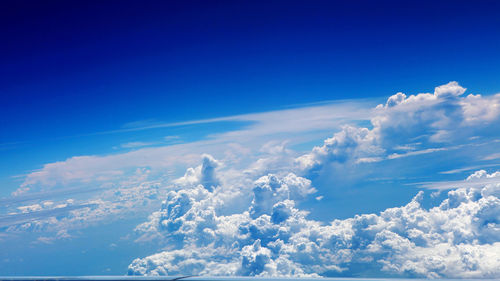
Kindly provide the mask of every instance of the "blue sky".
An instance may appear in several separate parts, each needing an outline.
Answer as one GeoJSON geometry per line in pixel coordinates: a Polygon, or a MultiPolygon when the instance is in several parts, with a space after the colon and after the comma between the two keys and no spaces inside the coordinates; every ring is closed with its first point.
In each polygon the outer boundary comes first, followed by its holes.
{"type": "MultiPolygon", "coordinates": [[[[2,61],[5,66],[1,76],[2,109],[0,118],[3,129],[1,133],[2,175],[21,174],[27,169],[37,169],[43,162],[59,160],[76,155],[111,152],[109,148],[127,140],[134,141],[143,138],[137,135],[124,135],[81,137],[86,134],[114,130],[128,123],[146,120],[169,122],[192,120],[279,109],[291,105],[329,100],[388,96],[398,91],[421,92],[449,81],[458,81],[479,93],[492,94],[499,90],[495,82],[500,64],[497,10],[498,3],[491,1],[467,2],[459,1],[445,2],[399,3],[395,1],[343,3],[327,1],[309,5],[302,2],[240,3],[215,2],[210,4],[193,2],[178,4],[152,2],[144,6],[133,2],[86,3],[49,3],[4,3],[2,61]]],[[[14,182],[1,182],[14,189],[14,182]]]]}
{"type": "Polygon", "coordinates": [[[500,36],[499,3],[494,1],[424,1],[418,2],[382,1],[269,1],[263,2],[199,1],[167,2],[163,1],[49,2],[26,1],[2,3],[0,58],[2,62],[0,81],[0,245],[0,273],[10,275],[189,274],[299,276],[500,277],[497,252],[500,246],[499,190],[500,106],[500,36]],[[471,248],[489,261],[479,264],[468,254],[471,248]],[[240,228],[228,227],[227,220],[240,228]],[[452,254],[441,251],[451,247],[452,254]]]}

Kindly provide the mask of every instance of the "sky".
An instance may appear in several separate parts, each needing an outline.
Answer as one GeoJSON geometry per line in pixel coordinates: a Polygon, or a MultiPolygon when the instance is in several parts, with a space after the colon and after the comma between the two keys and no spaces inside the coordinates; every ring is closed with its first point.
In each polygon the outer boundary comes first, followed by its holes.
{"type": "Polygon", "coordinates": [[[195,275],[466,278],[500,278],[500,83],[500,4],[496,1],[110,1],[9,1],[1,3],[0,30],[0,214],[0,275],[195,275]]]}

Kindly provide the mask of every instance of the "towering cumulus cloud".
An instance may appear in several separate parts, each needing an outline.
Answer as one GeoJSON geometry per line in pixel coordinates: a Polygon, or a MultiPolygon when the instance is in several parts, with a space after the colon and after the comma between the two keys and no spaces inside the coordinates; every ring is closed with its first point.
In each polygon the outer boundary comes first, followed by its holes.
{"type": "MultiPolygon", "coordinates": [[[[195,184],[169,193],[160,211],[153,213],[148,222],[138,226],[137,231],[145,237],[155,237],[162,240],[169,250],[147,257],[134,260],[129,267],[129,275],[176,275],[180,274],[209,275],[296,276],[336,276],[369,275],[375,272],[388,276],[429,277],[500,277],[500,183],[488,184],[480,188],[462,188],[449,191],[447,197],[437,206],[427,209],[421,206],[423,192],[419,193],[405,206],[388,209],[378,214],[366,214],[343,220],[334,220],[328,224],[308,219],[308,213],[297,208],[297,202],[316,192],[309,180],[291,173],[283,176],[269,174],[258,179],[253,184],[252,197],[244,211],[232,214],[218,214],[226,201],[237,200],[238,195],[228,196],[225,187],[206,188],[203,184],[195,184]]],[[[498,177],[500,173],[489,175],[480,170],[469,178],[498,177]]],[[[205,156],[201,169],[210,164],[205,156]]]]}
{"type": "MultiPolygon", "coordinates": [[[[329,163],[362,162],[372,162],[422,153],[437,151],[428,147],[441,147],[438,149],[449,149],[451,145],[463,144],[463,140],[479,135],[489,136],[500,124],[499,120],[500,112],[500,95],[484,97],[480,95],[473,95],[463,96],[466,90],[456,82],[452,82],[435,88],[434,94],[424,93],[408,96],[403,93],[398,93],[390,97],[385,104],[377,105],[370,120],[372,128],[346,126],[331,138],[325,140],[323,145],[315,147],[312,152],[297,159],[298,166],[305,170],[318,169],[329,163]]],[[[497,132],[493,135],[498,136],[497,132]]]]}

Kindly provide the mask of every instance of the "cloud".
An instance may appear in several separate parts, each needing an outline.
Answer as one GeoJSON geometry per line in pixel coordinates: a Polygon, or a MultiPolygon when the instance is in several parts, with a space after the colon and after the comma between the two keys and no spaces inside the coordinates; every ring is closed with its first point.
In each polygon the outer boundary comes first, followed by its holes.
{"type": "Polygon", "coordinates": [[[200,184],[201,185],[210,191],[214,188],[219,185],[219,181],[215,174],[215,170],[221,165],[219,161],[215,160],[212,156],[207,154],[202,154],[202,164],[194,168],[188,168],[184,176],[173,182],[182,186],[192,186],[200,184]]]}
{"type": "Polygon", "coordinates": [[[460,96],[465,93],[466,89],[466,88],[461,87],[456,81],[452,81],[447,84],[439,86],[435,88],[434,95],[439,98],[455,97],[460,96]]]}
{"type": "MultiPolygon", "coordinates": [[[[209,136],[201,141],[158,147],[141,148],[134,151],[109,155],[72,157],[64,161],[46,164],[39,170],[29,174],[10,202],[34,201],[22,206],[11,204],[7,207],[14,212],[0,224],[6,232],[49,231],[62,234],[54,236],[64,240],[71,236],[71,230],[143,213],[161,198],[165,199],[160,209],[153,212],[145,222],[136,227],[137,242],[156,241],[165,251],[135,260],[129,265],[129,275],[241,275],[264,276],[370,276],[374,271],[386,276],[415,277],[499,277],[499,186],[497,173],[476,172],[465,181],[421,183],[420,187],[448,191],[446,199],[430,209],[423,193],[418,193],[413,200],[404,206],[386,209],[377,214],[363,214],[327,223],[311,219],[303,203],[322,199],[325,190],[336,188],[331,181],[320,187],[316,186],[311,171],[329,173],[333,164],[337,172],[335,180],[342,180],[342,172],[349,169],[352,175],[359,176],[360,166],[386,162],[467,147],[467,142],[487,141],[496,137],[495,125],[498,121],[499,96],[464,95],[465,89],[454,81],[435,89],[434,93],[409,95],[398,93],[371,110],[363,103],[330,104],[174,124],[137,124],[123,130],[145,130],[171,126],[208,124],[212,122],[241,122],[245,124],[237,129],[209,136]],[[73,208],[59,207],[62,201],[34,202],[49,194],[72,194],[62,190],[73,190],[88,197],[70,203],[73,208]],[[327,131],[335,134],[304,155],[296,145],[322,139],[327,131]],[[93,194],[78,191],[90,186],[93,194]]],[[[44,234],[39,242],[52,243],[44,234]]]]}
{"type": "MultiPolygon", "coordinates": [[[[87,184],[100,185],[125,179],[137,168],[147,167],[164,174],[166,170],[178,170],[180,166],[184,169],[196,162],[201,154],[207,153],[220,156],[227,153],[239,154],[236,145],[254,151],[260,149],[262,145],[271,141],[292,139],[296,143],[311,141],[319,137],[323,137],[326,133],[337,129],[347,120],[362,120],[369,117],[369,107],[367,99],[358,101],[343,101],[303,107],[209,119],[174,123],[160,123],[140,122],[126,128],[108,132],[101,132],[107,134],[116,134],[127,131],[148,130],[170,127],[189,125],[204,126],[220,122],[231,122],[241,124],[238,129],[211,135],[200,141],[154,147],[138,147],[137,150],[107,155],[91,155],[71,157],[62,161],[44,164],[42,168],[28,174],[22,184],[14,193],[15,195],[66,188],[80,184],[87,184]]],[[[131,147],[142,143],[132,143],[131,147]]]]}
{"type": "MultiPolygon", "coordinates": [[[[137,150],[109,155],[72,157],[63,161],[45,164],[42,168],[27,175],[15,195],[61,188],[83,184],[99,185],[124,179],[138,167],[149,167],[158,173],[181,170],[194,164],[201,154],[209,153],[220,158],[224,155],[232,155],[234,162],[230,164],[244,166],[259,159],[257,151],[266,143],[291,140],[290,145],[314,141],[325,136],[332,131],[338,131],[330,138],[326,139],[324,143],[296,160],[297,168],[304,171],[318,169],[330,163],[340,163],[348,165],[352,163],[371,163],[384,160],[438,152],[463,143],[477,141],[468,139],[475,136],[496,136],[495,125],[500,125],[500,95],[487,96],[475,95],[464,96],[465,89],[455,81],[435,88],[434,93],[424,93],[413,95],[398,93],[388,98],[386,103],[370,109],[369,101],[346,101],[273,111],[178,123],[154,123],[136,124],[123,130],[148,130],[166,127],[188,125],[207,126],[215,122],[235,122],[241,125],[238,129],[211,135],[200,141],[156,147],[139,147],[137,150]],[[237,146],[253,152],[242,159],[237,157],[241,151],[237,146]],[[371,124],[365,127],[355,125],[367,120],[371,124]]],[[[263,162],[254,164],[255,171],[272,166],[277,167],[278,160],[290,166],[290,157],[268,158],[268,163],[263,162]]]]}
{"type": "Polygon", "coordinates": [[[16,225],[22,225],[20,228],[24,229],[29,228],[34,228],[37,221],[48,218],[54,220],[56,216],[66,215],[70,212],[76,210],[84,208],[91,208],[96,206],[96,204],[90,204],[81,204],[77,205],[69,204],[61,204],[52,208],[44,209],[41,205],[37,204],[19,207],[21,213],[14,214],[10,214],[5,216],[0,217],[0,228],[16,225]]]}
{"type": "Polygon", "coordinates": [[[500,159],[500,153],[494,153],[492,154],[487,156],[482,159],[484,160],[491,160],[500,159]]]}
{"type": "Polygon", "coordinates": [[[304,217],[307,212],[301,212],[294,208],[295,200],[301,200],[315,192],[310,181],[290,173],[284,176],[272,175],[266,175],[256,180],[252,190],[253,198],[247,201],[247,208],[240,213],[225,216],[218,215],[227,201],[240,200],[238,196],[249,197],[245,194],[235,194],[228,196],[227,189],[232,187],[220,186],[212,190],[206,188],[200,184],[168,193],[167,199],[162,205],[161,210],[152,214],[149,221],[144,223],[137,227],[137,231],[142,234],[142,238],[154,236],[164,239],[164,243],[174,248],[167,253],[160,253],[151,257],[147,260],[136,260],[130,268],[131,274],[147,274],[149,270],[145,267],[149,264],[155,263],[154,274],[177,274],[183,272],[222,274],[256,275],[265,269],[272,270],[273,266],[269,267],[271,251],[267,246],[274,236],[286,239],[287,233],[280,233],[279,224],[295,221],[295,218],[304,217]],[[239,263],[239,256],[243,256],[243,261],[239,263]]]}
{"type": "Polygon", "coordinates": [[[138,148],[152,146],[158,146],[170,144],[173,144],[180,141],[180,137],[178,136],[173,135],[169,136],[166,136],[161,139],[157,141],[137,141],[124,143],[122,144],[118,147],[117,146],[113,147],[114,149],[123,148],[138,148]]]}
{"type": "MultiPolygon", "coordinates": [[[[467,91],[456,82],[449,83],[435,88],[434,93],[423,93],[409,96],[400,92],[388,98],[386,103],[378,105],[374,110],[370,119],[371,127],[344,126],[340,132],[335,133],[333,137],[325,140],[323,146],[317,146],[309,153],[297,158],[296,163],[301,169],[308,170],[318,169],[331,163],[355,163],[372,162],[431,153],[457,148],[464,144],[464,138],[473,141],[478,132],[483,132],[478,135],[491,136],[491,129],[499,125],[500,107],[500,94],[487,97],[476,95],[461,96],[467,91]]],[[[493,133],[497,138],[499,133],[493,133]]]]}
{"type": "MultiPolygon", "coordinates": [[[[249,181],[253,178],[274,170],[286,170],[291,164],[295,155],[285,147],[285,138],[297,136],[296,142],[309,141],[317,137],[320,131],[329,131],[334,129],[347,119],[356,118],[364,118],[368,117],[367,101],[354,102],[344,101],[261,113],[232,116],[224,118],[168,124],[145,122],[130,125],[122,130],[146,130],[174,126],[209,124],[215,122],[243,122],[247,124],[239,129],[211,136],[204,140],[158,147],[139,147],[134,151],[104,155],[75,156],[62,161],[44,164],[42,168],[28,174],[18,189],[8,198],[3,198],[1,202],[7,202],[6,211],[16,213],[15,208],[25,201],[36,203],[41,200],[59,195],[63,201],[68,195],[80,197],[79,203],[98,202],[98,207],[68,213],[67,218],[37,217],[37,220],[29,223],[40,225],[29,229],[36,231],[55,231],[66,226],[73,229],[95,223],[109,221],[112,216],[122,216],[126,214],[148,211],[149,202],[163,190],[178,188],[182,180],[186,184],[201,184],[211,190],[223,180],[213,176],[220,163],[206,155],[203,164],[186,172],[185,176],[175,182],[171,182],[175,172],[193,164],[207,151],[226,157],[231,171],[225,171],[226,178],[234,177],[233,181],[249,181]],[[137,175],[137,170],[146,170],[150,172],[137,175]],[[71,225],[71,220],[84,222],[71,225]],[[149,184],[156,181],[161,184],[149,184]],[[308,135],[303,132],[313,132],[308,135]]],[[[20,224],[9,228],[9,231],[17,231],[23,228],[20,224]]],[[[142,145],[142,143],[134,143],[130,146],[142,145]]],[[[120,133],[121,129],[115,132],[106,133],[120,133]]],[[[239,193],[237,189],[231,193],[239,193]]]]}
{"type": "Polygon", "coordinates": [[[102,192],[106,188],[83,188],[71,188],[55,190],[48,191],[42,192],[34,192],[18,195],[8,197],[0,198],[0,205],[5,207],[9,207],[23,202],[36,201],[54,198],[71,195],[75,195],[89,193],[102,192]]]}
{"type": "Polygon", "coordinates": [[[305,199],[309,195],[315,193],[316,189],[311,186],[311,181],[305,178],[299,177],[292,173],[289,173],[288,175],[281,177],[271,174],[262,177],[254,182],[253,195],[253,199],[249,211],[251,217],[256,218],[264,214],[271,214],[278,217],[271,217],[279,220],[284,217],[284,212],[286,212],[279,203],[286,199],[297,200],[305,199]],[[282,212],[276,213],[274,211],[281,211],[282,212]]]}
{"type": "Polygon", "coordinates": [[[455,189],[458,188],[473,187],[477,188],[483,186],[488,186],[500,183],[500,173],[496,172],[491,174],[487,174],[486,170],[479,170],[469,176],[466,181],[445,181],[429,182],[417,183],[420,187],[428,189],[441,190],[455,189]]]}
{"type": "MultiPolygon", "coordinates": [[[[79,199],[52,198],[52,200],[20,206],[14,204],[6,206],[7,215],[0,217],[0,229],[7,234],[17,234],[30,232],[42,235],[52,235],[64,231],[68,233],[94,225],[112,222],[118,220],[143,216],[152,211],[152,203],[156,203],[160,194],[164,194],[163,190],[166,185],[161,181],[147,181],[144,176],[148,171],[138,170],[134,179],[127,182],[122,182],[120,186],[99,189],[99,193],[79,199]]],[[[28,197],[21,200],[13,199],[15,203],[46,197],[45,194],[36,194],[35,198],[28,197]]],[[[62,195],[70,195],[81,194],[80,190],[65,190],[62,195]]],[[[61,236],[61,238],[67,238],[71,236],[61,236]]],[[[47,195],[54,195],[52,191],[47,195]]],[[[60,237],[56,235],[51,237],[60,237]]]]}
{"type": "MultiPolygon", "coordinates": [[[[477,187],[464,187],[449,191],[447,197],[436,206],[426,209],[420,204],[424,199],[423,192],[419,192],[406,206],[387,209],[378,214],[364,214],[341,220],[337,219],[327,224],[308,219],[308,213],[296,207],[297,201],[313,192],[307,179],[291,174],[287,176],[267,175],[255,181],[251,190],[253,198],[244,211],[222,215],[218,208],[234,198],[224,197],[225,191],[220,187],[210,191],[200,186],[170,192],[160,211],[153,213],[148,221],[138,227],[137,231],[143,235],[154,234],[164,239],[167,250],[151,256],[134,260],[129,267],[129,275],[228,275],[263,276],[370,276],[374,271],[386,276],[440,278],[500,278],[500,183],[492,183],[477,187]]],[[[480,171],[473,174],[466,182],[470,182],[474,178],[495,178],[500,172],[490,174],[480,171]]]]}
{"type": "Polygon", "coordinates": [[[417,155],[426,154],[432,153],[440,151],[445,151],[450,149],[450,147],[442,147],[440,148],[430,148],[419,150],[402,153],[394,153],[387,156],[387,159],[395,159],[405,157],[413,156],[417,155]]]}
{"type": "Polygon", "coordinates": [[[137,141],[135,142],[131,142],[125,143],[120,145],[120,147],[125,148],[135,148],[149,146],[159,144],[156,142],[145,142],[137,141]]]}
{"type": "MultiPolygon", "coordinates": [[[[65,227],[73,229],[149,210],[150,206],[162,194],[172,191],[166,201],[168,206],[181,205],[167,215],[156,214],[156,220],[165,222],[167,227],[185,226],[185,213],[199,205],[204,207],[191,216],[204,218],[218,227],[218,219],[231,221],[237,226],[241,222],[269,224],[271,229],[294,218],[310,222],[296,206],[316,190],[335,188],[331,183],[313,189],[310,171],[318,171],[334,163],[336,168],[323,170],[324,174],[333,174],[337,183],[343,179],[343,170],[357,176],[363,164],[374,165],[381,161],[433,153],[464,147],[463,141],[480,141],[474,136],[481,136],[481,141],[495,135],[498,130],[490,130],[498,121],[500,96],[464,95],[465,89],[454,81],[435,89],[434,93],[425,93],[408,96],[402,93],[389,97],[386,103],[370,109],[369,101],[347,101],[274,111],[174,124],[135,124],[123,130],[146,130],[174,126],[209,124],[213,122],[239,122],[243,125],[237,129],[211,135],[200,141],[157,147],[146,147],[124,153],[72,157],[66,160],[47,164],[27,176],[12,198],[6,199],[11,202],[33,201],[30,205],[37,204],[36,200],[52,194],[66,194],[63,190],[92,190],[92,193],[77,192],[86,199],[78,200],[78,205],[96,201],[97,207],[71,211],[68,216],[56,218],[38,218],[36,223],[46,229],[57,231],[65,227]],[[299,151],[305,146],[332,133],[337,132],[307,154],[299,151]],[[169,203],[172,199],[190,203],[169,203]],[[219,161],[204,152],[216,156],[219,161]],[[482,134],[489,129],[490,135],[482,134]],[[269,216],[265,221],[261,216],[269,216]]],[[[157,230],[153,219],[137,229],[143,234],[140,240],[157,239],[163,240],[180,239],[190,235],[187,227],[180,227],[185,233],[176,232],[177,236],[167,237],[157,230]]],[[[313,273],[280,258],[281,266],[307,274],[313,273]]],[[[462,182],[449,184],[441,182],[441,186],[428,188],[447,189],[467,186],[462,182]]],[[[477,187],[490,183],[483,179],[466,183],[468,187],[477,187]]],[[[259,239],[263,248],[269,247],[266,239],[259,239]]],[[[341,272],[342,267],[336,263],[331,270],[341,272]]],[[[207,229],[203,237],[217,236],[207,229]]],[[[15,203],[7,207],[18,213],[15,203]]],[[[19,224],[9,229],[15,231],[22,228],[19,224]]],[[[198,223],[188,221],[194,228],[198,223]]],[[[317,199],[325,194],[316,194],[317,199]]],[[[243,246],[236,249],[241,252],[243,246]]]]}
{"type": "Polygon", "coordinates": [[[383,154],[384,150],[378,145],[378,137],[373,131],[366,128],[361,128],[350,126],[344,126],[340,132],[334,134],[334,136],[325,140],[323,146],[318,146],[314,147],[311,153],[302,156],[297,159],[297,161],[302,169],[312,169],[326,162],[336,162],[343,163],[352,159],[360,159],[373,158],[383,154]]]}
{"type": "Polygon", "coordinates": [[[477,170],[483,168],[491,167],[495,167],[500,166],[500,163],[496,163],[494,164],[487,164],[474,166],[470,166],[461,168],[454,169],[440,172],[440,174],[453,174],[460,173],[466,171],[477,170]]]}

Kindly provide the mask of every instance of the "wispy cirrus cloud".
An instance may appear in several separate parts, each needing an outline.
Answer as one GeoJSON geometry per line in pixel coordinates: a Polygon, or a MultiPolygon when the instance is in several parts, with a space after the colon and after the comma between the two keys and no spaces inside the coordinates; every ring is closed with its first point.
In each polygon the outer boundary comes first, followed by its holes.
{"type": "Polygon", "coordinates": [[[96,204],[88,203],[83,203],[85,204],[69,205],[65,204],[62,206],[54,208],[42,210],[24,212],[22,213],[11,214],[0,216],[0,228],[15,225],[27,223],[39,220],[58,216],[65,215],[72,211],[84,208],[89,208],[97,206],[96,204]]]}
{"type": "Polygon", "coordinates": [[[144,141],[136,141],[124,143],[119,146],[122,148],[138,148],[152,146],[157,146],[173,144],[180,141],[181,140],[180,136],[173,135],[169,135],[162,138],[158,141],[148,141],[150,142],[144,141]]]}
{"type": "MultiPolygon", "coordinates": [[[[335,103],[330,103],[314,106],[219,118],[173,123],[166,123],[129,128],[123,130],[145,130],[176,126],[208,124],[216,122],[229,121],[243,121],[248,123],[239,129],[217,134],[208,135],[206,139],[199,141],[155,147],[139,147],[148,142],[140,142],[128,143],[128,147],[138,147],[138,149],[129,152],[99,156],[83,156],[73,157],[63,161],[45,164],[43,168],[27,175],[26,179],[16,194],[21,194],[29,190],[48,189],[57,185],[65,185],[77,182],[84,182],[99,181],[104,182],[118,179],[124,174],[126,169],[133,169],[137,167],[146,167],[166,169],[174,169],[180,165],[185,166],[194,163],[202,153],[209,152],[216,155],[222,155],[235,146],[227,146],[233,144],[257,150],[268,141],[278,139],[290,139],[295,143],[311,141],[322,137],[346,122],[356,122],[370,118],[370,107],[368,101],[344,101],[335,103]]],[[[121,130],[102,132],[107,134],[125,132],[121,130]]]]}
{"type": "Polygon", "coordinates": [[[120,147],[125,148],[134,148],[150,146],[158,144],[157,142],[147,142],[137,141],[135,142],[131,142],[125,143],[120,145],[120,147]]]}
{"type": "Polygon", "coordinates": [[[471,166],[454,169],[445,171],[438,172],[441,174],[454,174],[469,171],[483,169],[490,167],[496,167],[500,166],[500,163],[496,163],[492,164],[487,164],[471,166]]]}
{"type": "Polygon", "coordinates": [[[500,159],[500,153],[494,153],[492,154],[491,154],[482,158],[482,160],[493,160],[500,159]]]}
{"type": "Polygon", "coordinates": [[[487,174],[486,170],[478,170],[467,178],[465,181],[461,180],[453,181],[438,181],[428,182],[414,183],[421,187],[426,189],[441,190],[447,190],[460,188],[471,187],[475,188],[482,187],[490,185],[496,185],[500,184],[500,172],[496,172],[491,174],[487,174]]]}

